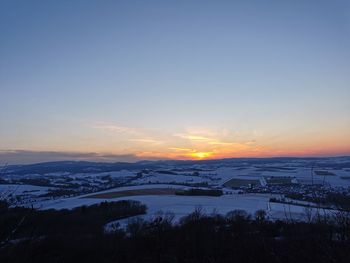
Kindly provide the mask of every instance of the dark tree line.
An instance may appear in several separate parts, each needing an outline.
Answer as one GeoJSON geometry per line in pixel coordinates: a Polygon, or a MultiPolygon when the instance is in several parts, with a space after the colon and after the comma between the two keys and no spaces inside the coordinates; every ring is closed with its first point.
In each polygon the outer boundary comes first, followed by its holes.
{"type": "Polygon", "coordinates": [[[241,210],[235,210],[224,216],[213,213],[209,215],[204,214],[199,208],[189,215],[181,219],[179,223],[174,225],[170,214],[160,214],[151,221],[135,220],[125,229],[106,234],[102,228],[106,223],[116,219],[145,212],[145,207],[138,202],[124,201],[114,203],[105,203],[88,207],[83,207],[71,210],[56,210],[40,211],[21,208],[9,208],[1,205],[0,223],[1,231],[0,241],[4,239],[11,231],[16,223],[26,214],[27,218],[18,231],[7,244],[0,248],[0,262],[46,262],[149,262],[167,262],[171,263],[180,262],[265,262],[274,263],[281,262],[285,263],[292,262],[350,262],[350,216],[345,213],[340,213],[331,218],[318,218],[314,221],[310,222],[277,221],[273,222],[265,219],[265,213],[259,210],[253,217],[241,210]]]}

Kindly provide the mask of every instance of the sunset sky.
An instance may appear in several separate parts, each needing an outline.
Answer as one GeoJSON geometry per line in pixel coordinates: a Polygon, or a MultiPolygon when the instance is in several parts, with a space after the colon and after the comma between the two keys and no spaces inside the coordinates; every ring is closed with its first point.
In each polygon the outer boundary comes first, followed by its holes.
{"type": "Polygon", "coordinates": [[[27,1],[5,0],[0,2],[0,164],[62,160],[130,161],[162,159],[197,159],[239,157],[299,156],[327,156],[350,155],[350,1],[323,0],[295,1],[112,1],[27,1]]]}

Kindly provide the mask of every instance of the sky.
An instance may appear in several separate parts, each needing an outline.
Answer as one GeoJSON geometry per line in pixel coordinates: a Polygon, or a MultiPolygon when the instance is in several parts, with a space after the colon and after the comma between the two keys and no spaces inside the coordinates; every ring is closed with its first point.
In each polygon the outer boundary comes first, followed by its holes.
{"type": "Polygon", "coordinates": [[[337,0],[214,1],[143,1],[71,1],[1,0],[0,8],[0,163],[24,163],[59,160],[130,161],[164,159],[196,159],[242,157],[300,156],[327,156],[350,155],[350,2],[337,0]]]}

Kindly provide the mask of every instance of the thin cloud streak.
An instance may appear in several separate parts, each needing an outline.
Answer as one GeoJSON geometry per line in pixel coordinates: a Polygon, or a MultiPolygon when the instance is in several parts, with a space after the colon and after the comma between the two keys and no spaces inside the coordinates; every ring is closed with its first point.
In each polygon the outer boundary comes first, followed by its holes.
{"type": "Polygon", "coordinates": [[[148,143],[153,144],[160,144],[164,143],[164,141],[152,139],[129,139],[129,141],[134,142],[148,143]]]}
{"type": "Polygon", "coordinates": [[[135,128],[131,127],[121,126],[113,124],[97,124],[91,127],[93,127],[93,128],[110,132],[123,133],[131,135],[135,135],[139,136],[144,134],[144,132],[140,129],[135,128]]]}
{"type": "MultiPolygon", "coordinates": [[[[191,159],[214,159],[236,157],[261,157],[284,156],[323,156],[328,154],[336,156],[337,151],[331,152],[325,152],[316,144],[306,150],[301,146],[295,145],[291,146],[289,150],[284,150],[278,145],[271,145],[263,138],[251,134],[243,135],[233,131],[225,130],[196,129],[192,128],[169,132],[160,131],[155,129],[143,129],[101,122],[88,127],[93,130],[100,130],[107,133],[93,135],[85,145],[77,151],[71,150],[68,148],[61,151],[39,150],[0,150],[0,165],[5,163],[14,164],[34,163],[48,161],[78,160],[112,162],[124,161],[131,162],[142,160],[191,159]],[[89,149],[95,149],[91,153],[89,149]]],[[[343,153],[346,153],[345,145],[343,153]]]]}
{"type": "Polygon", "coordinates": [[[111,132],[115,139],[120,141],[132,143],[129,148],[124,150],[142,158],[149,157],[163,158],[188,159],[214,158],[221,157],[228,157],[232,155],[236,155],[240,152],[245,154],[256,153],[259,149],[255,142],[252,144],[252,140],[240,142],[233,140],[236,134],[226,129],[221,129],[213,130],[202,128],[188,128],[183,131],[172,133],[167,133],[154,130],[147,130],[108,123],[101,123],[92,127],[106,131],[111,132]]]}
{"type": "Polygon", "coordinates": [[[128,162],[132,162],[140,160],[136,155],[132,154],[114,154],[90,152],[85,153],[83,152],[68,152],[46,151],[41,151],[19,150],[0,150],[0,161],[2,162],[0,165],[5,164],[24,164],[44,162],[55,161],[65,161],[69,160],[84,161],[93,161],[114,162],[123,161],[128,162]]]}

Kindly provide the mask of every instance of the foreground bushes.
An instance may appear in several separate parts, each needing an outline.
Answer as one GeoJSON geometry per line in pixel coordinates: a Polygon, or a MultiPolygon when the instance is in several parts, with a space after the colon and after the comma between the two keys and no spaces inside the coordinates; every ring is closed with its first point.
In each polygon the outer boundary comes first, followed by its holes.
{"type": "Polygon", "coordinates": [[[10,236],[11,241],[25,238],[35,239],[49,236],[60,236],[67,237],[80,235],[82,239],[86,235],[96,235],[101,233],[101,226],[113,220],[119,219],[131,216],[143,214],[146,212],[146,206],[136,201],[121,201],[117,202],[103,202],[99,204],[88,206],[84,206],[70,210],[66,209],[62,210],[47,210],[39,211],[26,208],[8,208],[0,213],[0,242],[5,240],[10,236]],[[16,229],[16,233],[11,233],[16,229]]]}
{"type": "MultiPolygon", "coordinates": [[[[344,213],[336,216],[340,219],[331,221],[326,219],[310,223],[277,221],[277,222],[266,221],[264,211],[258,211],[253,217],[242,210],[235,210],[223,216],[214,213],[206,216],[199,208],[175,225],[171,224],[173,217],[168,213],[160,213],[150,222],[135,220],[125,231],[117,231],[112,234],[104,234],[103,226],[106,222],[132,214],[143,213],[146,208],[139,203],[124,201],[110,204],[106,203],[90,207],[84,207],[72,210],[54,211],[33,211],[12,240],[0,249],[0,262],[124,262],[247,262],[350,262],[350,221],[348,215],[344,213]]],[[[11,215],[12,219],[18,220],[25,210],[17,209],[8,209],[6,213],[0,215],[1,219],[11,215]]]]}

